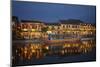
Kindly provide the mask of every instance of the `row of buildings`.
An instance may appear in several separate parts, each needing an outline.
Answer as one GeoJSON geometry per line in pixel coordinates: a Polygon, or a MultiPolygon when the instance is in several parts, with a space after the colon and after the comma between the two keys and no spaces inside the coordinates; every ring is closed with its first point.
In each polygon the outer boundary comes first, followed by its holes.
{"type": "Polygon", "coordinates": [[[31,39],[38,38],[53,39],[66,39],[66,37],[80,37],[85,36],[83,37],[90,36],[95,36],[96,32],[96,28],[95,24],[87,23],[81,22],[83,21],[73,19],[65,20],[61,20],[57,23],[47,23],[40,21],[34,21],[34,20],[32,21],[28,20],[24,20],[18,21],[18,18],[14,16],[12,19],[12,23],[13,21],[12,26],[13,28],[12,29],[14,33],[13,34],[15,35],[14,38],[19,39],[31,39]]]}

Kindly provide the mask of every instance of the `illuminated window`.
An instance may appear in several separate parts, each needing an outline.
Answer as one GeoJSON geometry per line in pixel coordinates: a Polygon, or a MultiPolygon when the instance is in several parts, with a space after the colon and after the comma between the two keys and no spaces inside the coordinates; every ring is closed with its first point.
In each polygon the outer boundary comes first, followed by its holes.
{"type": "Polygon", "coordinates": [[[34,29],[30,29],[33,31],[31,32],[37,31],[34,29]]]}
{"type": "Polygon", "coordinates": [[[28,31],[28,29],[23,29],[23,31],[28,31]]]}

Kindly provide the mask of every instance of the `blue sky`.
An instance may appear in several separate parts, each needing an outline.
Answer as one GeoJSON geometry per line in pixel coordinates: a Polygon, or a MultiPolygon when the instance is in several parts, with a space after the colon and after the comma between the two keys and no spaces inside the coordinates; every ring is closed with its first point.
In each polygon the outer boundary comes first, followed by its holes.
{"type": "Polygon", "coordinates": [[[48,3],[32,2],[27,2],[17,1],[13,1],[12,4],[12,14],[13,16],[17,16],[20,18],[18,19],[31,20],[38,20],[46,22],[56,22],[60,20],[75,19],[79,19],[85,22],[90,23],[95,23],[96,21],[96,7],[94,6],[89,6],[83,5],[85,6],[80,5],[76,5],[60,4],[52,4],[48,3]]]}

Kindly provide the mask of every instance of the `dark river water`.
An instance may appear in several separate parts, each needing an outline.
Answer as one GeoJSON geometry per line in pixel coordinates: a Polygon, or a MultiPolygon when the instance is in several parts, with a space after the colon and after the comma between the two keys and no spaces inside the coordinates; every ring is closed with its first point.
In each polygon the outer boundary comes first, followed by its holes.
{"type": "Polygon", "coordinates": [[[68,45],[70,43],[67,43],[67,47],[66,45],[64,45],[65,42],[61,44],[58,43],[54,44],[56,43],[52,43],[52,45],[50,45],[47,43],[45,44],[44,42],[40,41],[39,42],[37,41],[32,42],[34,41],[32,40],[23,40],[17,41],[19,40],[13,41],[12,46],[12,62],[13,64],[11,65],[15,66],[19,66],[32,65],[50,64],[63,63],[81,62],[90,61],[95,61],[96,59],[96,43],[94,39],[85,39],[87,40],[83,40],[72,43],[70,44],[74,44],[77,46],[72,46],[68,45]]]}

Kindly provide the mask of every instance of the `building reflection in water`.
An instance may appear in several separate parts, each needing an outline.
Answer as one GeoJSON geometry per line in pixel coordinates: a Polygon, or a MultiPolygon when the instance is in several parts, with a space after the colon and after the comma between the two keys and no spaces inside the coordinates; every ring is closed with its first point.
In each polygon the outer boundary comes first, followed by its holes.
{"type": "Polygon", "coordinates": [[[65,41],[56,41],[58,40],[54,41],[55,40],[51,41],[46,41],[42,43],[38,42],[22,42],[18,43],[18,42],[12,44],[14,44],[13,47],[13,62],[18,62],[18,59],[23,60],[27,59],[25,60],[29,60],[36,59],[34,60],[38,59],[36,60],[43,59],[45,57],[49,56],[53,56],[55,55],[59,57],[63,56],[67,56],[65,57],[73,55],[86,54],[90,52],[92,52],[92,50],[96,47],[95,44],[95,40],[93,39],[86,40],[82,40],[76,39],[77,40],[65,41]]]}

